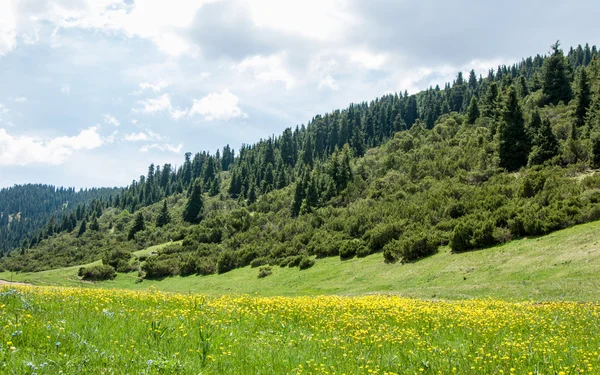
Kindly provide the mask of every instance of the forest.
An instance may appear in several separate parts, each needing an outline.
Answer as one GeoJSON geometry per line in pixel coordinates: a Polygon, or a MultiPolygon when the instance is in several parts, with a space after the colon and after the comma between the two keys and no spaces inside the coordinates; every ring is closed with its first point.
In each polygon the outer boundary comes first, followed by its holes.
{"type": "Polygon", "coordinates": [[[485,248],[526,236],[536,236],[600,218],[600,176],[594,173],[600,165],[600,57],[596,46],[580,45],[565,54],[557,41],[547,55],[526,58],[510,66],[499,66],[478,78],[473,70],[465,76],[459,72],[454,81],[409,96],[408,92],[392,94],[313,117],[307,124],[285,129],[281,135],[243,146],[237,153],[228,145],[214,152],[186,153],[181,167],[149,165],[148,172],[123,189],[95,189],[81,192],[41,185],[18,186],[0,191],[0,268],[15,271],[35,271],[83,264],[102,259],[103,265],[80,270],[80,276],[89,279],[115,278],[115,272],[139,272],[140,278],[159,278],[178,275],[225,273],[235,268],[252,266],[268,277],[268,266],[310,268],[318,258],[335,256],[345,260],[380,252],[386,262],[413,262],[435,253],[446,244],[456,253],[485,248]],[[131,252],[171,241],[156,255],[134,258],[131,252]]]}

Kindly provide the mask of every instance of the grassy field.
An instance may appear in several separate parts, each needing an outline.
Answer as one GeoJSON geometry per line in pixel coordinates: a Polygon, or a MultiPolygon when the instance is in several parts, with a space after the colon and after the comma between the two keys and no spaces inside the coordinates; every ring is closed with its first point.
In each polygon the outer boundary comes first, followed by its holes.
{"type": "MultiPolygon", "coordinates": [[[[251,268],[237,269],[222,275],[174,277],[158,281],[150,279],[136,284],[137,273],[121,274],[114,280],[100,283],[83,283],[76,277],[79,266],[30,274],[0,273],[0,279],[27,282],[39,285],[79,286],[142,290],[150,288],[172,292],[188,292],[218,295],[230,293],[272,296],[320,295],[324,294],[353,295],[372,293],[389,293],[428,299],[461,299],[490,297],[499,299],[528,300],[600,301],[600,246],[598,242],[600,222],[593,222],[553,233],[544,237],[517,240],[494,248],[460,254],[451,254],[447,248],[442,248],[439,254],[412,264],[385,264],[380,253],[365,258],[341,261],[337,258],[319,259],[311,269],[300,271],[296,268],[273,267],[273,275],[261,279],[257,278],[258,270],[251,268]]],[[[142,251],[146,253],[159,250],[159,246],[142,251]]]]}
{"type": "Polygon", "coordinates": [[[429,301],[392,296],[366,296],[276,297],[234,296],[208,297],[147,291],[123,291],[102,289],[5,286],[0,291],[0,374],[344,374],[566,374],[597,373],[600,341],[600,306],[596,304],[556,302],[542,304],[527,302],[518,303],[493,300],[447,301],[429,301]]]}

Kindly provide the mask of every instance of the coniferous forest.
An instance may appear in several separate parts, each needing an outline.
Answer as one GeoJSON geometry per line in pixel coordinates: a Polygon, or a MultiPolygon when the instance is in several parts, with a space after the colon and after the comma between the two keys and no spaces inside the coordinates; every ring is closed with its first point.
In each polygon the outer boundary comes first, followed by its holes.
{"type": "Polygon", "coordinates": [[[0,191],[0,267],[7,270],[34,271],[83,264],[102,258],[102,275],[139,270],[141,277],[154,278],[178,275],[223,273],[238,267],[272,265],[309,268],[321,257],[353,258],[380,252],[386,262],[415,262],[448,244],[454,253],[486,248],[521,237],[540,235],[600,218],[600,177],[592,172],[600,166],[600,57],[596,46],[581,45],[564,52],[557,41],[547,54],[526,58],[512,66],[499,66],[484,75],[458,73],[454,81],[409,96],[407,92],[392,94],[313,117],[309,122],[235,151],[228,145],[214,152],[186,153],[181,166],[150,164],[147,173],[123,188],[80,191],[41,185],[18,186],[0,191]],[[173,241],[158,253],[131,263],[133,251],[173,241]]]}

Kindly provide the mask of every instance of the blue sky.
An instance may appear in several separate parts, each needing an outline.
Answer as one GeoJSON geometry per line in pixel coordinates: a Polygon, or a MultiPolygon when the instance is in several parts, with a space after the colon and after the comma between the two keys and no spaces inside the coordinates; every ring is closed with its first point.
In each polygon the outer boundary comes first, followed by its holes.
{"type": "Polygon", "coordinates": [[[594,17],[600,14],[598,1],[509,1],[491,3],[473,0],[446,1],[422,0],[321,0],[287,1],[265,0],[207,0],[203,1],[161,0],[5,0],[0,2],[0,187],[30,182],[80,187],[125,185],[145,173],[150,162],[181,164],[184,152],[211,151],[228,144],[236,148],[308,121],[316,114],[347,106],[351,102],[370,100],[385,93],[407,90],[412,93],[432,85],[451,81],[458,71],[475,70],[482,73],[501,63],[511,63],[531,54],[546,53],[557,38],[566,47],[587,42],[598,45],[600,26],[594,17]]]}

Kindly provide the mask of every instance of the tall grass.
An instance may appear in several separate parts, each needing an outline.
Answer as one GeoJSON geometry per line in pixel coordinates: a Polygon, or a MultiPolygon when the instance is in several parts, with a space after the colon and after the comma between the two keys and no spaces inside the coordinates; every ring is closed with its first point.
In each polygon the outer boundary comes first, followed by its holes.
{"type": "Polygon", "coordinates": [[[598,320],[600,309],[599,305],[561,302],[541,304],[504,302],[493,300],[456,301],[429,301],[388,296],[342,297],[272,297],[232,296],[210,297],[147,291],[143,292],[66,288],[26,287],[0,288],[0,373],[7,374],[357,374],[493,374],[552,374],[597,373],[600,340],[598,320]]]}

